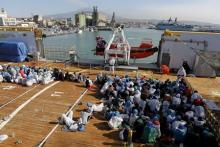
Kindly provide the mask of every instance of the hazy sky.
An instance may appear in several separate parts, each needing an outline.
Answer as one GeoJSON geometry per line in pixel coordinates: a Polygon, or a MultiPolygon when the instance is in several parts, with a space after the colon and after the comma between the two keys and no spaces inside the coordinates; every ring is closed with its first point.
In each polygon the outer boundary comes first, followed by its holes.
{"type": "Polygon", "coordinates": [[[220,0],[0,0],[1,4],[0,7],[5,8],[9,15],[18,17],[21,16],[31,16],[31,13],[35,14],[39,14],[43,15],[50,14],[64,13],[65,12],[74,11],[78,9],[91,7],[97,5],[99,10],[104,11],[111,14],[114,10],[116,13],[116,17],[117,15],[128,18],[149,19],[167,19],[170,17],[178,17],[179,20],[190,20],[207,22],[216,23],[220,24],[220,0]]]}

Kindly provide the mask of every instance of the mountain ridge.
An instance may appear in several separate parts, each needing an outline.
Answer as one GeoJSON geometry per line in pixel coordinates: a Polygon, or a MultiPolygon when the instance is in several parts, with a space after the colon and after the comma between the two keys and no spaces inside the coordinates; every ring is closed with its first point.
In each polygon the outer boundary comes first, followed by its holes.
{"type": "MultiPolygon", "coordinates": [[[[92,9],[90,8],[82,8],[84,9],[79,9],[74,11],[61,13],[48,15],[42,16],[47,19],[50,18],[58,19],[69,18],[74,18],[75,16],[75,14],[82,12],[88,13],[92,13],[92,9]]],[[[116,21],[119,22],[127,22],[131,21],[138,22],[142,22],[146,21],[150,22],[154,24],[156,24],[161,21],[163,20],[155,19],[140,19],[128,18],[120,16],[119,17],[116,13],[116,21]]],[[[215,26],[220,27],[220,24],[215,24],[207,22],[198,21],[183,20],[179,21],[179,22],[192,25],[209,26],[215,26]]],[[[98,11],[101,13],[105,15],[106,15],[108,20],[111,20],[112,14],[107,13],[102,11],[98,11]]]]}

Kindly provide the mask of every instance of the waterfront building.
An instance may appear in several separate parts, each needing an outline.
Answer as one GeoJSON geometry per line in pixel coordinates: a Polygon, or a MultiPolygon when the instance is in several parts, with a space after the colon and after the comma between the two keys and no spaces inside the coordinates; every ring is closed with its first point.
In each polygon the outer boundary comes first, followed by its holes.
{"type": "Polygon", "coordinates": [[[0,26],[15,26],[17,24],[16,19],[16,18],[8,16],[7,12],[3,9],[5,8],[2,8],[0,12],[0,26]]]}
{"type": "Polygon", "coordinates": [[[102,14],[103,13],[98,13],[98,21],[97,26],[106,26],[107,20],[106,15],[102,14]]]}
{"type": "Polygon", "coordinates": [[[75,15],[75,25],[81,28],[86,26],[86,14],[82,12],[83,13],[79,13],[75,15]]]}
{"type": "Polygon", "coordinates": [[[106,15],[103,14],[98,12],[98,10],[97,6],[95,6],[93,7],[92,18],[92,26],[102,26],[100,27],[105,26],[107,26],[105,25],[109,22],[107,22],[107,18],[106,15]]]}
{"type": "Polygon", "coordinates": [[[112,18],[110,24],[112,27],[115,27],[116,23],[115,18],[115,12],[113,12],[112,18]]]}
{"type": "Polygon", "coordinates": [[[48,20],[47,23],[47,27],[51,27],[56,23],[54,21],[50,20],[48,20]]]}
{"type": "Polygon", "coordinates": [[[19,24],[19,26],[24,27],[32,27],[36,28],[36,23],[34,22],[23,22],[19,24]]]}
{"type": "Polygon", "coordinates": [[[92,26],[93,21],[92,16],[91,14],[87,14],[86,17],[86,25],[87,27],[92,26]]]}
{"type": "Polygon", "coordinates": [[[73,19],[72,18],[68,18],[66,19],[67,25],[67,26],[72,27],[74,23],[73,24],[73,19]]]}
{"type": "Polygon", "coordinates": [[[33,17],[33,21],[39,26],[43,26],[43,17],[40,15],[34,15],[33,17]]]}
{"type": "Polygon", "coordinates": [[[93,7],[92,20],[92,24],[93,26],[97,26],[98,22],[98,10],[97,6],[95,6],[93,7]]]}
{"type": "Polygon", "coordinates": [[[40,15],[34,15],[33,17],[33,21],[38,24],[42,22],[43,21],[43,17],[40,15]]]}

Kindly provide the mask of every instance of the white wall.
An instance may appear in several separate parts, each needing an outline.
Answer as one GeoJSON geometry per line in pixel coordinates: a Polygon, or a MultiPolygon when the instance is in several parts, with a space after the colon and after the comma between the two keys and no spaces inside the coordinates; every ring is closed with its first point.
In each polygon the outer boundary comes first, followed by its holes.
{"type": "Polygon", "coordinates": [[[197,49],[209,51],[219,51],[220,53],[220,33],[198,33],[182,32],[180,36],[166,36],[162,37],[166,40],[162,43],[161,48],[161,55],[159,60],[161,64],[162,58],[162,54],[165,53],[169,53],[170,55],[170,62],[169,67],[177,69],[181,67],[184,60],[186,60],[191,68],[193,68],[195,60],[195,52],[191,49],[197,49]],[[206,48],[203,43],[184,42],[174,41],[176,37],[179,41],[184,40],[202,41],[206,41],[208,43],[206,48]],[[172,41],[165,41],[167,40],[174,40],[172,41]]]}

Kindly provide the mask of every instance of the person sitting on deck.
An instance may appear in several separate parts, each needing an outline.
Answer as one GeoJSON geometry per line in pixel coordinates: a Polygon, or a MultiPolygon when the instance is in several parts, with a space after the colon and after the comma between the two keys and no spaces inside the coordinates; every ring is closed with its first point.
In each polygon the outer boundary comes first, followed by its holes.
{"type": "Polygon", "coordinates": [[[192,104],[195,100],[199,99],[202,99],[202,97],[198,92],[196,89],[192,94],[191,96],[191,100],[192,104]]]}
{"type": "MultiPolygon", "coordinates": [[[[126,75],[127,76],[114,78],[109,77],[105,79],[106,78],[100,78],[100,82],[103,89],[101,93],[106,97],[109,96],[111,99],[104,103],[106,111],[105,115],[110,127],[113,129],[117,129],[122,127],[122,130],[126,130],[123,125],[124,124],[128,125],[134,133],[132,139],[134,141],[138,140],[144,143],[156,143],[157,141],[161,142],[161,138],[169,138],[169,142],[174,146],[180,143],[186,143],[186,136],[191,130],[188,126],[192,126],[193,131],[197,131],[197,127],[201,133],[206,124],[204,114],[204,104],[200,104],[199,100],[194,102],[194,99],[198,99],[199,95],[196,91],[191,95],[191,90],[187,86],[183,78],[176,81],[171,82],[170,79],[164,82],[154,79],[149,79],[145,78],[141,79],[137,78],[132,79],[132,78],[126,75]],[[159,116],[158,119],[154,119],[154,116],[159,116]],[[179,124],[184,121],[186,122],[183,124],[179,124]],[[171,141],[173,137],[175,140],[171,141]],[[192,103],[190,100],[190,96],[191,97],[192,103]],[[160,114],[162,117],[160,120],[160,114]],[[111,79],[110,82],[107,80],[111,79]],[[162,108],[162,111],[159,110],[162,108]],[[153,137],[148,136],[152,135],[153,137]]],[[[121,139],[126,141],[126,131],[120,131],[123,133],[124,139],[121,139]]]]}
{"type": "Polygon", "coordinates": [[[77,77],[77,82],[80,82],[78,83],[83,82],[84,82],[83,76],[80,72],[77,77]]]}
{"type": "Polygon", "coordinates": [[[172,100],[172,105],[176,108],[180,106],[181,102],[180,94],[175,94],[177,95],[173,97],[172,100]]]}
{"type": "Polygon", "coordinates": [[[87,76],[85,83],[87,89],[88,87],[90,89],[91,88],[93,84],[91,79],[87,76]]]}

